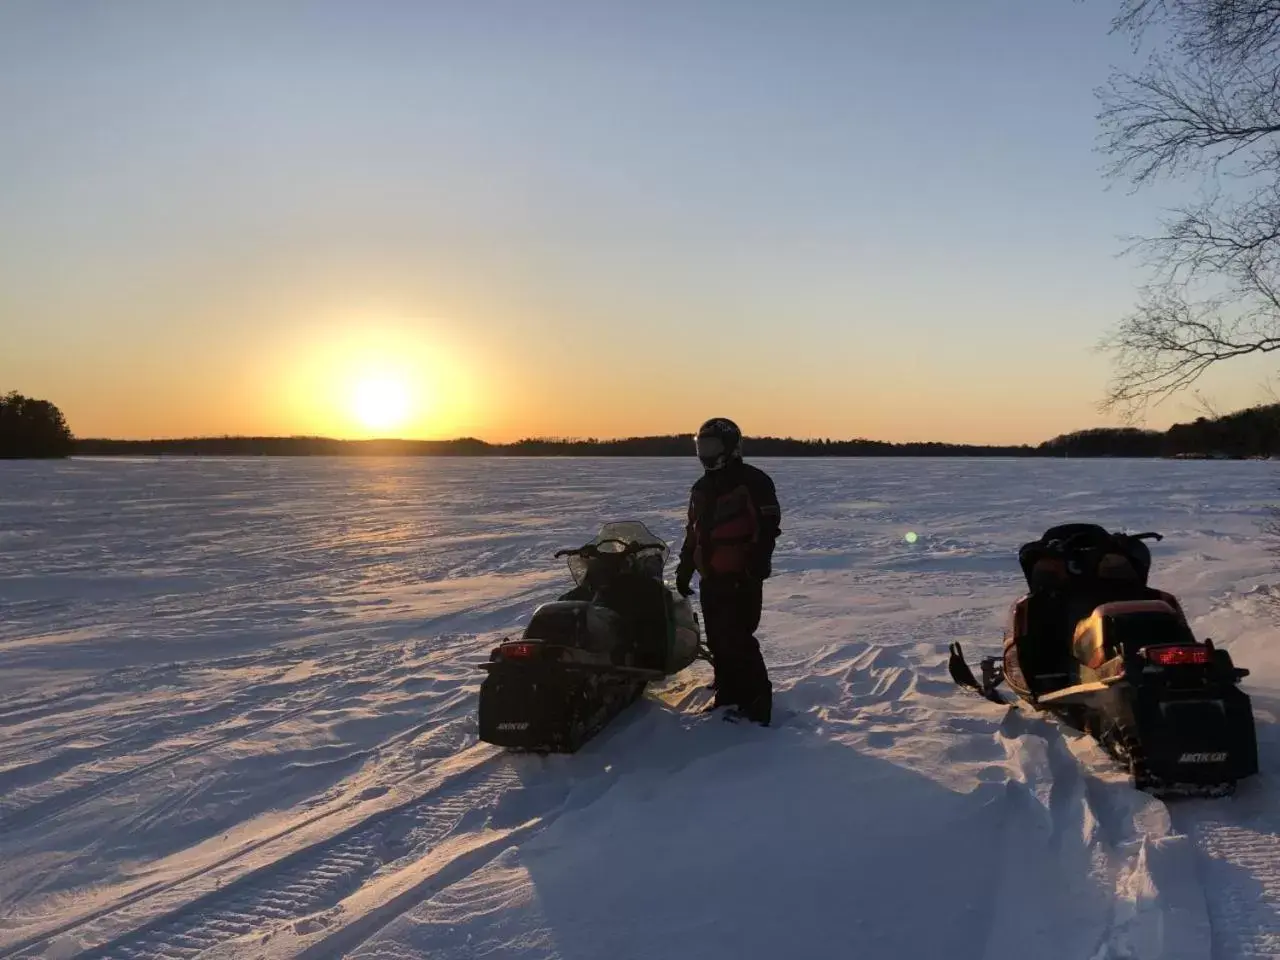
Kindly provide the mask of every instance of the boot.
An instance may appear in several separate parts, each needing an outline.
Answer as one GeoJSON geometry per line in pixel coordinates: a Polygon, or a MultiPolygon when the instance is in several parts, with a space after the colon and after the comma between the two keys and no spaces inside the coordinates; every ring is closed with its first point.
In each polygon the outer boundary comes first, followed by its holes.
{"type": "Polygon", "coordinates": [[[733,707],[737,705],[734,699],[723,694],[721,691],[717,690],[712,701],[702,712],[712,712],[718,709],[728,707],[733,707]]]}
{"type": "Polygon", "coordinates": [[[770,726],[772,699],[771,690],[767,689],[761,692],[755,697],[740,707],[741,714],[747,719],[766,727],[770,726]]]}

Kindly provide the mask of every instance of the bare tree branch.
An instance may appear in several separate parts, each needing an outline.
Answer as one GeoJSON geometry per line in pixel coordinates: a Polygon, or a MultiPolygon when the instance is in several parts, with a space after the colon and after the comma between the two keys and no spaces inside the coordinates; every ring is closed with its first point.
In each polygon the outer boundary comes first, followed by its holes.
{"type": "Polygon", "coordinates": [[[1270,171],[1276,148],[1270,139],[1280,133],[1280,61],[1262,72],[1248,65],[1212,69],[1203,64],[1171,64],[1162,57],[1153,57],[1147,71],[1139,76],[1117,75],[1098,95],[1103,105],[1099,117],[1105,131],[1104,152],[1115,157],[1107,172],[1115,177],[1129,173],[1137,186],[1160,175],[1195,169],[1217,172],[1225,161],[1239,159],[1240,169],[1251,174],[1270,171]]]}
{"type": "Polygon", "coordinates": [[[1192,386],[1213,364],[1254,353],[1268,353],[1280,350],[1280,322],[1274,322],[1270,332],[1255,324],[1252,315],[1230,322],[1220,315],[1220,305],[1214,302],[1192,303],[1166,291],[1153,293],[1133,312],[1123,320],[1103,346],[1115,352],[1117,372],[1106,401],[1109,406],[1129,408],[1146,406],[1192,386]]]}
{"type": "Polygon", "coordinates": [[[1209,419],[1218,420],[1221,416],[1221,412],[1211,400],[1197,391],[1195,394],[1197,401],[1197,405],[1201,412],[1201,415],[1209,419]]]}
{"type": "Polygon", "coordinates": [[[1109,176],[1128,178],[1136,190],[1158,178],[1200,173],[1208,189],[1205,201],[1175,211],[1160,233],[1134,244],[1147,255],[1156,278],[1138,306],[1101,345],[1115,354],[1114,378],[1103,407],[1133,411],[1190,387],[1213,365],[1246,355],[1280,350],[1280,0],[1122,0],[1112,30],[1130,34],[1137,44],[1145,34],[1162,27],[1170,38],[1138,74],[1117,76],[1099,93],[1103,151],[1110,159],[1109,176]]]}
{"type": "Polygon", "coordinates": [[[1155,24],[1165,24],[1174,37],[1174,47],[1187,57],[1224,62],[1249,60],[1275,50],[1277,34],[1280,30],[1280,3],[1275,0],[1122,0],[1120,10],[1112,22],[1113,32],[1129,34],[1136,44],[1155,24]]]}

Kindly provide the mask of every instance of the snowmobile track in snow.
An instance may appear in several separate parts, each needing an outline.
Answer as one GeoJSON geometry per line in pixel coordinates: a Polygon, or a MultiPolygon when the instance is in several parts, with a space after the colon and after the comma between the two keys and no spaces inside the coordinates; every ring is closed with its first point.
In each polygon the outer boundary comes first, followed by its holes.
{"type": "Polygon", "coordinates": [[[38,826],[53,818],[76,808],[136,778],[163,767],[223,745],[251,736],[308,713],[342,703],[346,694],[327,697],[299,706],[290,708],[275,716],[245,724],[223,733],[216,733],[190,745],[134,767],[101,777],[96,780],[64,791],[4,815],[0,815],[0,829],[9,833],[38,826]]]}
{"type": "MultiPolygon", "coordinates": [[[[189,960],[218,945],[250,933],[261,937],[265,931],[331,908],[366,883],[379,870],[398,861],[423,858],[456,830],[470,814],[483,810],[520,776],[510,765],[492,763],[504,755],[493,754],[443,786],[372,815],[333,836],[304,847],[248,873],[224,887],[208,893],[106,943],[76,955],[77,960],[189,960]]],[[[358,943],[369,922],[357,919],[334,933],[334,938],[358,943]]],[[[528,831],[528,821],[537,819],[537,810],[516,817],[527,822],[500,837],[528,831]]],[[[68,931],[64,930],[18,948],[30,952],[68,931]]],[[[370,913],[385,925],[390,904],[384,904],[370,913]]],[[[480,848],[458,858],[465,863],[488,848],[483,843],[480,848]]],[[[538,830],[556,817],[554,812],[535,824],[538,830]]],[[[486,858],[494,857],[506,844],[499,842],[486,858]]],[[[11,956],[35,957],[37,953],[17,952],[11,956]]],[[[412,889],[421,894],[421,883],[412,889]]]]}
{"type": "Polygon", "coordinates": [[[1208,909],[1213,928],[1213,960],[1247,960],[1280,956],[1280,917],[1274,897],[1260,896],[1260,891],[1275,890],[1280,883],[1280,839],[1268,829],[1259,830],[1250,826],[1221,821],[1215,812],[1186,825],[1199,853],[1203,888],[1209,892],[1208,909]]]}

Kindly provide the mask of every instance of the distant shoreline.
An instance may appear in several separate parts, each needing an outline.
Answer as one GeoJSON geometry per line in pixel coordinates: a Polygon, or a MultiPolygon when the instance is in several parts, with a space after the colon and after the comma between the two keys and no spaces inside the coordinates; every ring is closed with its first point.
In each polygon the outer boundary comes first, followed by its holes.
{"type": "MultiPolygon", "coordinates": [[[[70,455],[87,457],[154,456],[211,457],[424,457],[691,458],[694,454],[691,434],[606,440],[528,439],[500,445],[472,438],[435,441],[403,440],[346,440],[318,437],[206,437],[148,440],[76,439],[70,455]]],[[[763,437],[744,440],[749,458],[888,458],[892,457],[1017,458],[1228,459],[1264,459],[1259,453],[1179,451],[1158,448],[1145,434],[1145,442],[1096,444],[1064,442],[1065,437],[1037,445],[989,445],[924,442],[895,443],[860,439],[837,441],[763,437]]]]}
{"type": "MultiPolygon", "coordinates": [[[[327,438],[241,437],[144,440],[77,439],[72,456],[172,455],[191,456],[365,457],[370,456],[420,457],[630,457],[691,458],[695,455],[692,435],[668,437],[643,437],[614,440],[527,439],[510,443],[492,443],[471,438],[437,441],[397,440],[342,440],[327,438]]],[[[970,456],[1051,456],[1030,446],[999,446],[928,443],[892,443],[866,440],[822,441],[748,437],[744,442],[751,457],[970,456]]]]}
{"type": "MultiPolygon", "coordinates": [[[[13,394],[4,399],[35,411],[0,423],[0,459],[79,457],[428,457],[691,458],[695,453],[692,433],[611,438],[528,437],[499,444],[468,436],[440,440],[378,439],[341,439],[319,436],[202,436],[141,439],[75,438],[57,407],[13,394]]],[[[1267,460],[1280,456],[1280,403],[1250,407],[1226,415],[1175,424],[1162,431],[1135,427],[1098,427],[1062,434],[1037,444],[985,444],[924,441],[893,442],[863,438],[843,439],[754,436],[745,438],[746,455],[753,458],[1077,458],[1267,460]]]]}

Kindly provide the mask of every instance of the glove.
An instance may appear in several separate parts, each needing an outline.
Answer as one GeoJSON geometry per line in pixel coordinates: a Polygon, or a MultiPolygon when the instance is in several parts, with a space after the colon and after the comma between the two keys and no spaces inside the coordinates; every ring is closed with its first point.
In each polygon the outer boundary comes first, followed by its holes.
{"type": "Polygon", "coordinates": [[[754,555],[748,562],[746,571],[749,577],[755,580],[763,581],[769,578],[772,572],[771,559],[768,555],[754,555]]]}
{"type": "Polygon", "coordinates": [[[683,569],[677,570],[676,583],[676,588],[680,595],[687,598],[692,595],[693,591],[691,584],[693,570],[683,569]]]}

